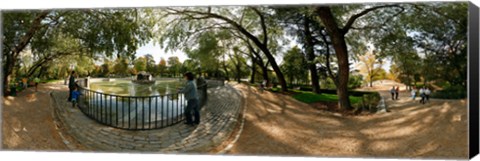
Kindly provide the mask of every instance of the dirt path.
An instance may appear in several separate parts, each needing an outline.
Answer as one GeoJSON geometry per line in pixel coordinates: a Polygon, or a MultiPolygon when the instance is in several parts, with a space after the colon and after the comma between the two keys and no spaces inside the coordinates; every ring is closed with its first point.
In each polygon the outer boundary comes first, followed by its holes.
{"type": "Polygon", "coordinates": [[[50,105],[51,101],[49,94],[49,90],[67,90],[63,86],[47,84],[41,84],[37,93],[33,87],[31,87],[17,94],[17,97],[7,97],[3,99],[2,106],[2,148],[8,150],[26,150],[49,151],[64,151],[68,150],[56,128],[56,126],[53,120],[53,109],[50,105]]]}
{"type": "MultiPolygon", "coordinates": [[[[239,139],[229,152],[230,154],[251,155],[297,155],[330,156],[375,157],[439,158],[466,158],[468,154],[467,144],[467,113],[466,100],[434,100],[423,106],[416,101],[411,101],[407,92],[401,92],[399,100],[393,101],[386,99],[391,112],[365,116],[340,116],[327,112],[316,110],[308,105],[297,101],[288,96],[267,92],[261,93],[251,87],[244,85],[235,85],[237,89],[241,90],[244,95],[247,108],[244,130],[239,139]]],[[[382,95],[389,95],[385,89],[391,88],[387,82],[383,87],[382,95]]]]}

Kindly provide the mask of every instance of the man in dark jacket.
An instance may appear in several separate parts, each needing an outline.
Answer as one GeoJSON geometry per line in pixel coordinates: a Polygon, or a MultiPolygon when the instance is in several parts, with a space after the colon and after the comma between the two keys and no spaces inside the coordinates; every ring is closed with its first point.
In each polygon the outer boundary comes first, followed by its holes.
{"type": "Polygon", "coordinates": [[[188,125],[199,124],[200,120],[199,107],[199,103],[196,83],[195,83],[193,74],[189,72],[188,72],[184,74],[184,76],[187,81],[186,85],[183,89],[179,90],[180,93],[184,93],[184,96],[187,101],[187,106],[184,111],[186,119],[185,125],[186,124],[188,125]],[[192,111],[194,114],[194,119],[192,119],[192,111]]]}
{"type": "Polygon", "coordinates": [[[68,101],[71,102],[72,98],[72,93],[74,90],[76,86],[75,79],[75,71],[72,71],[70,76],[69,79],[69,85],[68,83],[69,90],[69,94],[68,101]]]}

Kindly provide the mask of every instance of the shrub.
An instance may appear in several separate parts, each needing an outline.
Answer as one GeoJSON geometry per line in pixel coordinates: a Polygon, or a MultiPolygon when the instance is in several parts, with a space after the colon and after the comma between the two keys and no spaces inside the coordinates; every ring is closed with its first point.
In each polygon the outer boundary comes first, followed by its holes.
{"type": "MultiPolygon", "coordinates": [[[[381,98],[379,93],[377,92],[362,92],[364,93],[361,97],[361,101],[355,104],[353,104],[353,108],[354,107],[357,109],[361,108],[369,111],[373,113],[374,112],[376,112],[377,108],[376,108],[381,98]]],[[[358,93],[360,93],[359,91],[358,93]]]]}
{"type": "MultiPolygon", "coordinates": [[[[326,94],[328,93],[317,94],[310,92],[303,92],[293,95],[293,98],[305,103],[324,102],[338,102],[338,96],[335,94],[326,94]]],[[[351,96],[349,98],[352,103],[356,103],[361,101],[361,97],[351,96]]]]}
{"type": "Polygon", "coordinates": [[[467,91],[465,87],[461,86],[451,86],[447,87],[442,90],[436,91],[432,93],[431,98],[449,99],[462,99],[467,97],[467,91]]]}

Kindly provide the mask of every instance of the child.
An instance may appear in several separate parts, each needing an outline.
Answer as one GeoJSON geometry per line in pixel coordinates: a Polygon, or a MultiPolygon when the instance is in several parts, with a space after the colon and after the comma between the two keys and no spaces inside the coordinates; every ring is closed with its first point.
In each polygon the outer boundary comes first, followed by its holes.
{"type": "Polygon", "coordinates": [[[75,108],[77,104],[77,102],[79,98],[80,95],[83,95],[78,91],[78,87],[74,87],[74,89],[71,94],[72,98],[71,99],[72,103],[72,107],[75,108]]]}
{"type": "Polygon", "coordinates": [[[22,81],[23,85],[22,83],[24,89],[27,89],[28,88],[28,84],[27,83],[28,80],[25,76],[23,79],[22,77],[22,81]]]}

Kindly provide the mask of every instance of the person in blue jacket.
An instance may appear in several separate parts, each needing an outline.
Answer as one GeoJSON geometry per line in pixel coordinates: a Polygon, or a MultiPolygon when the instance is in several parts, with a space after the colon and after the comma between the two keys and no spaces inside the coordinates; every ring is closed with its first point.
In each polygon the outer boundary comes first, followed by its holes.
{"type": "Polygon", "coordinates": [[[78,100],[80,96],[81,95],[83,95],[78,91],[78,87],[74,87],[72,93],[71,92],[71,97],[72,107],[75,108],[77,104],[78,100]]]}
{"type": "Polygon", "coordinates": [[[197,86],[194,80],[194,75],[190,72],[188,72],[184,74],[184,78],[188,81],[187,82],[184,88],[179,90],[179,93],[183,93],[185,98],[187,101],[187,107],[186,107],[184,112],[185,114],[186,120],[185,124],[190,125],[197,124],[201,123],[200,122],[199,103],[197,90],[197,86]],[[192,117],[192,112],[194,116],[194,118],[192,118],[192,117]]]}

